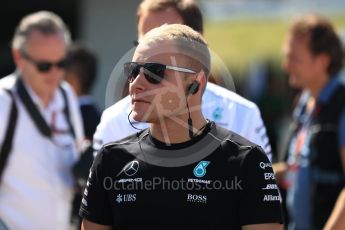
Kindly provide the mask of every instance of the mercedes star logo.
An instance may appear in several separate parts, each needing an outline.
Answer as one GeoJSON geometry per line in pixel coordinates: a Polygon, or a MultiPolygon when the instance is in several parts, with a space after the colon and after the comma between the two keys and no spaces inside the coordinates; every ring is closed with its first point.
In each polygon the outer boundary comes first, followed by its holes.
{"type": "Polygon", "coordinates": [[[132,161],[127,164],[124,168],[123,170],[127,176],[132,176],[138,172],[139,167],[139,163],[136,159],[135,161],[132,161]]]}

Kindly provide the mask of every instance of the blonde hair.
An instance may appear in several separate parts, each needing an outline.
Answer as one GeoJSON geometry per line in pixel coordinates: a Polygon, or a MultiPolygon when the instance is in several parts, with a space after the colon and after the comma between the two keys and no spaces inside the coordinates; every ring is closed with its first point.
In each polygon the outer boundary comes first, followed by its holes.
{"type": "MultiPolygon", "coordinates": [[[[166,24],[159,27],[153,29],[146,34],[144,36],[140,43],[151,45],[151,44],[158,45],[173,44],[178,50],[177,55],[181,55],[187,58],[187,66],[192,68],[196,72],[203,70],[205,74],[206,78],[208,78],[210,73],[210,65],[211,60],[210,53],[207,43],[200,33],[197,32],[185,25],[177,24],[172,24],[168,25],[166,24]]],[[[167,52],[160,48],[159,51],[161,54],[167,52]]]]}
{"type": "Polygon", "coordinates": [[[25,50],[25,46],[28,38],[33,31],[37,31],[45,35],[52,35],[62,33],[63,36],[67,45],[71,43],[71,38],[70,33],[67,27],[63,21],[59,16],[52,12],[46,11],[38,11],[40,12],[33,13],[26,16],[22,19],[16,29],[12,42],[12,47],[21,51],[25,50]]]}

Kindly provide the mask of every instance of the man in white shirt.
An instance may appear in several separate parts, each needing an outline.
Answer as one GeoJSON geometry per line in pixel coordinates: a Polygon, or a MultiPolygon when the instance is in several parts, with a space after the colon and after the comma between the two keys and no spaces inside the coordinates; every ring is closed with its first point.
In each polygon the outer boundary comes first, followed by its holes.
{"type": "MultiPolygon", "coordinates": [[[[249,101],[235,93],[226,89],[209,82],[203,95],[202,111],[205,116],[219,125],[237,133],[245,137],[249,140],[261,146],[271,160],[271,148],[261,116],[258,108],[253,102],[249,101]]],[[[147,32],[154,28],[166,23],[171,24],[175,23],[188,25],[196,31],[203,34],[203,21],[201,12],[199,6],[193,1],[179,0],[181,1],[167,0],[145,0],[138,6],[137,17],[137,25],[139,41],[147,32]]],[[[148,124],[142,123],[138,123],[128,117],[131,110],[131,98],[127,96],[104,111],[102,116],[101,121],[96,130],[93,147],[97,151],[105,144],[109,142],[121,139],[138,131],[134,128],[140,129],[146,128],[148,124]],[[128,120],[129,118],[133,124],[134,129],[130,124],[128,120]]]]}
{"type": "Polygon", "coordinates": [[[12,103],[16,103],[17,113],[12,144],[7,159],[3,159],[4,153],[0,158],[5,163],[0,180],[0,220],[10,229],[68,229],[70,221],[71,201],[73,193],[74,180],[70,170],[79,157],[79,150],[83,135],[83,129],[77,100],[70,86],[65,82],[61,82],[64,75],[67,62],[67,47],[70,42],[70,35],[62,19],[53,13],[45,11],[41,11],[24,17],[17,27],[12,44],[12,51],[17,72],[0,80],[0,118],[2,122],[0,126],[0,144],[2,151],[9,134],[7,125],[12,118],[11,113],[12,103]]]}

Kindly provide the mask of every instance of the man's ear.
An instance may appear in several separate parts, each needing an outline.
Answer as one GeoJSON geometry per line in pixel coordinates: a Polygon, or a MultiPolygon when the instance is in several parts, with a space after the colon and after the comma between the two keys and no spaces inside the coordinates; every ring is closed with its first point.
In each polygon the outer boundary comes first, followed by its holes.
{"type": "Polygon", "coordinates": [[[19,50],[18,49],[14,49],[13,47],[12,51],[12,55],[14,62],[17,67],[18,68],[20,69],[22,65],[23,58],[19,50]]]}
{"type": "Polygon", "coordinates": [[[322,53],[320,54],[318,54],[317,59],[318,64],[321,70],[324,70],[328,75],[328,70],[331,60],[330,56],[328,55],[330,54],[322,53]]]}
{"type": "Polygon", "coordinates": [[[200,83],[200,88],[203,89],[206,87],[207,79],[206,75],[205,74],[204,70],[202,70],[198,73],[197,74],[196,80],[200,83]]]}

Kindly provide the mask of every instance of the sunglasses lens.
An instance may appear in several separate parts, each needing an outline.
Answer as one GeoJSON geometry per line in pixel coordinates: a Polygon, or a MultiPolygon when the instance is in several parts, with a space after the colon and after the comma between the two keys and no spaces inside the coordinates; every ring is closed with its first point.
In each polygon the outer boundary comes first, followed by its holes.
{"type": "Polygon", "coordinates": [[[24,52],[23,51],[22,56],[36,66],[37,69],[41,72],[49,72],[53,65],[54,65],[60,68],[61,69],[65,69],[68,67],[69,63],[69,62],[68,58],[65,58],[56,63],[54,63],[46,61],[35,61],[31,56],[24,52]]]}
{"type": "Polygon", "coordinates": [[[147,63],[143,65],[145,70],[144,75],[147,81],[148,81],[152,84],[158,84],[163,80],[165,71],[165,66],[161,64],[157,63],[147,63]]]}
{"type": "Polygon", "coordinates": [[[128,78],[128,82],[132,82],[136,79],[140,72],[140,68],[143,67],[144,69],[144,75],[147,81],[151,83],[152,84],[159,84],[162,80],[164,77],[165,65],[164,65],[157,63],[146,63],[142,65],[138,64],[140,63],[130,62],[132,63],[125,63],[124,66],[124,75],[128,78]]]}
{"type": "Polygon", "coordinates": [[[128,78],[128,82],[133,82],[138,75],[140,70],[140,65],[136,63],[125,63],[124,66],[124,75],[128,78]]]}
{"type": "Polygon", "coordinates": [[[52,66],[52,64],[47,62],[40,62],[36,63],[36,66],[38,70],[42,72],[46,72],[49,71],[52,66]]]}

